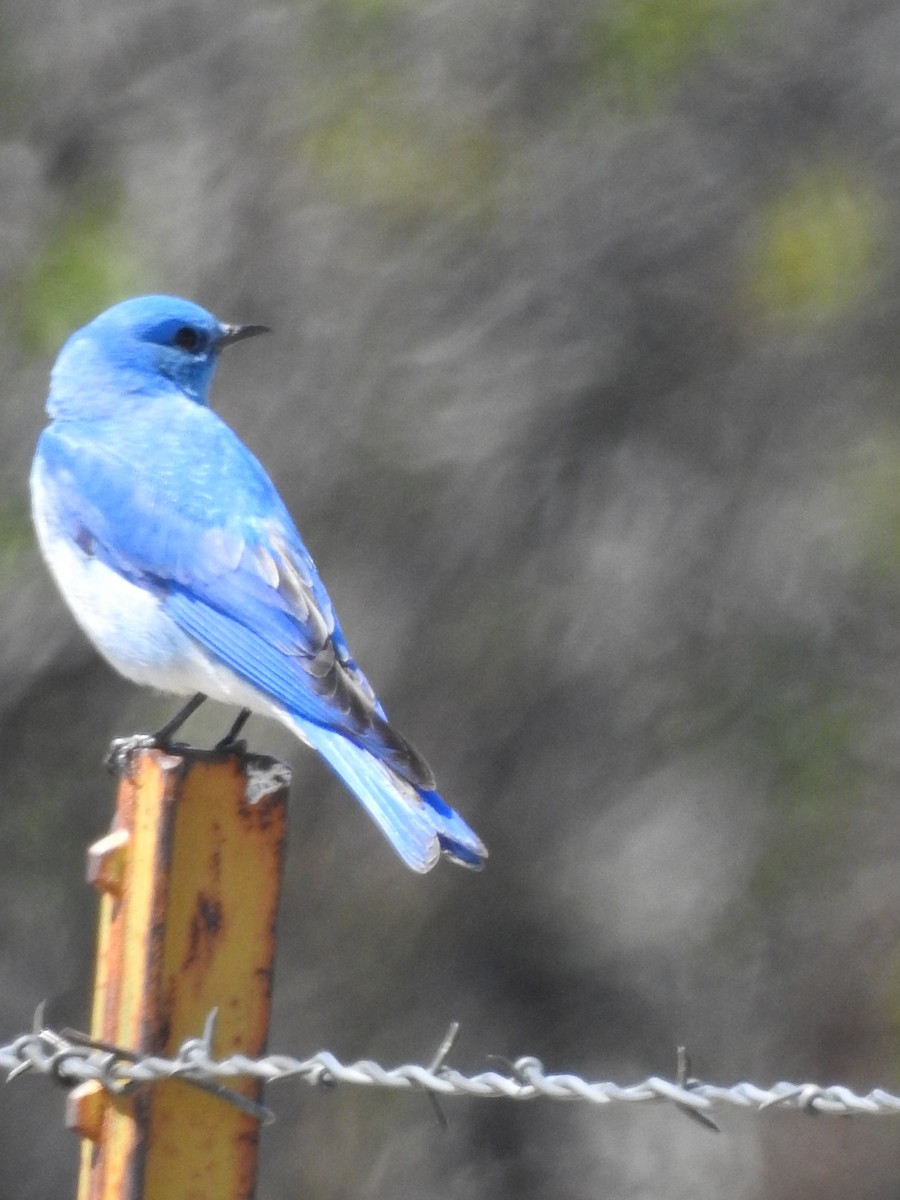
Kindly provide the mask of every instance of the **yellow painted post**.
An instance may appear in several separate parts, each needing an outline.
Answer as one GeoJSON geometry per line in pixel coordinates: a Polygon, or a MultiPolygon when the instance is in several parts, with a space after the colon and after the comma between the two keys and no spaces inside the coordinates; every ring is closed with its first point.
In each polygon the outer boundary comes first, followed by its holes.
{"type": "MultiPolygon", "coordinates": [[[[265,1052],[275,951],[275,927],[286,820],[288,769],[274,760],[253,755],[180,749],[177,755],[149,749],[135,752],[120,783],[113,831],[89,849],[88,876],[102,894],[91,1037],[145,1055],[172,1056],[186,1039],[200,1035],[211,1010],[218,1009],[213,1055],[220,1058],[237,1052],[256,1057],[265,1052]]],[[[254,1117],[216,1096],[176,1079],[137,1087],[127,1095],[110,1096],[96,1083],[83,1084],[70,1095],[68,1123],[84,1137],[78,1200],[249,1200],[255,1188],[258,1123],[254,1117]]],[[[246,1080],[227,1084],[258,1102],[262,1085],[246,1080]]]]}

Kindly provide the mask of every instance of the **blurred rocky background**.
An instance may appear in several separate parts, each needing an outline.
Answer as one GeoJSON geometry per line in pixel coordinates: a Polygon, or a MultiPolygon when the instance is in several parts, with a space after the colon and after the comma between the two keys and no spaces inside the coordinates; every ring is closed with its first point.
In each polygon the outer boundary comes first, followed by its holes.
{"type": "MultiPolygon", "coordinates": [[[[108,825],[114,788],[99,764],[111,736],[159,726],[174,706],[113,676],[74,627],[39,559],[28,521],[27,476],[51,363],[65,334],[114,300],[154,289],[188,295],[230,320],[270,323],[274,336],[233,350],[221,366],[214,402],[269,467],[323,572],[355,651],[399,725],[429,757],[446,793],[489,843],[492,859],[480,877],[444,865],[424,879],[407,873],[351,798],[279,727],[251,721],[250,746],[288,758],[296,768],[271,1048],[427,1063],[451,1018],[463,1022],[454,1066],[479,1070],[488,1055],[537,1054],[549,1068],[627,1082],[674,1073],[676,1044],[688,1045],[696,1073],[716,1081],[796,1079],[900,1089],[900,3],[880,0],[393,0],[0,0],[0,846],[0,1042],[29,1027],[34,1006],[46,998],[49,1024],[87,1025],[96,903],[83,880],[84,846],[108,825]]],[[[281,1085],[268,1093],[280,1121],[264,1133],[259,1198],[748,1198],[897,1197],[900,1157],[896,1121],[724,1112],[716,1137],[672,1109],[446,1101],[447,1133],[422,1098],[281,1085]]],[[[0,1096],[0,1198],[74,1195],[77,1140],[62,1131],[63,1092],[24,1078],[0,1096]]],[[[233,714],[208,705],[188,729],[197,745],[218,739],[233,714]]]]}

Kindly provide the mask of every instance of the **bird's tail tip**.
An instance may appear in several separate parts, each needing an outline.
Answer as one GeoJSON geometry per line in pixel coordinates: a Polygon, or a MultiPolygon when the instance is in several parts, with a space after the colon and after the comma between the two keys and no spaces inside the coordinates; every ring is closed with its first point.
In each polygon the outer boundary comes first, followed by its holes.
{"type": "Polygon", "coordinates": [[[488,857],[488,850],[478,841],[478,848],[474,849],[450,838],[446,835],[438,833],[438,840],[442,855],[455,864],[477,871],[482,870],[488,857]]]}
{"type": "Polygon", "coordinates": [[[425,804],[435,815],[434,830],[442,855],[455,864],[474,870],[482,870],[488,857],[488,851],[484,844],[458,813],[448,805],[436,791],[417,789],[420,797],[425,804]]]}
{"type": "Polygon", "coordinates": [[[436,791],[418,787],[394,773],[386,763],[336,730],[321,727],[293,716],[288,723],[309,744],[315,747],[355,794],[408,867],[419,873],[431,871],[442,855],[454,863],[476,871],[482,868],[488,856],[487,848],[464,820],[436,791]]]}

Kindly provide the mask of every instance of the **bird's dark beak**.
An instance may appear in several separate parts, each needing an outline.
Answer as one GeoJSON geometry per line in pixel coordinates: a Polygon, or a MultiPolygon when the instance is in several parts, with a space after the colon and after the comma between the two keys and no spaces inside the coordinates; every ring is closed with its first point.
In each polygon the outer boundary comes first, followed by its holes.
{"type": "Polygon", "coordinates": [[[264,325],[252,324],[239,325],[233,324],[222,325],[222,332],[216,342],[217,347],[221,349],[243,339],[270,332],[271,328],[264,325]]]}

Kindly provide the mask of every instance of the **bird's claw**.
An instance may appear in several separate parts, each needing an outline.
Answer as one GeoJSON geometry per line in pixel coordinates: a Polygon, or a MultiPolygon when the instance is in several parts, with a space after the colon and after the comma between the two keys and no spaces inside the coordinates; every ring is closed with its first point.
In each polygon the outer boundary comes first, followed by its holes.
{"type": "Polygon", "coordinates": [[[213,748],[214,753],[226,752],[234,754],[240,757],[246,755],[247,751],[247,743],[245,739],[236,739],[227,735],[216,743],[213,748]]]}
{"type": "Polygon", "coordinates": [[[173,749],[174,745],[161,742],[157,734],[133,734],[113,739],[104,758],[103,763],[108,772],[118,777],[128,774],[131,758],[140,751],[155,749],[168,750],[173,749]]]}

